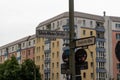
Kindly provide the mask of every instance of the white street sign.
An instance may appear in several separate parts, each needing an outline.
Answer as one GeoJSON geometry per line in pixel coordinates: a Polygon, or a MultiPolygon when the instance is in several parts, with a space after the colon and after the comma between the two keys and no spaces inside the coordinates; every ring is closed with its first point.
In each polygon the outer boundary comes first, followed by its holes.
{"type": "Polygon", "coordinates": [[[94,45],[95,43],[95,37],[93,35],[92,37],[88,37],[79,39],[77,39],[75,43],[76,43],[76,47],[85,47],[90,45],[94,45]]]}
{"type": "Polygon", "coordinates": [[[45,30],[36,30],[36,37],[40,37],[49,38],[60,38],[64,39],[65,38],[69,38],[69,33],[66,31],[59,31],[45,30]]]}

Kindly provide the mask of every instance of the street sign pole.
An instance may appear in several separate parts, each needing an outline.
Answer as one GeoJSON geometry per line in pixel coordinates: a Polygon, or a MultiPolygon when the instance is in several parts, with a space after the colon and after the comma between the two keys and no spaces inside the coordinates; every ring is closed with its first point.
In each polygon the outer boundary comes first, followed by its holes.
{"type": "Polygon", "coordinates": [[[69,36],[70,44],[69,42],[70,51],[69,60],[69,64],[70,72],[72,80],[76,80],[75,73],[76,73],[75,70],[75,57],[74,50],[75,46],[74,39],[74,0],[69,0],[69,36]]]}

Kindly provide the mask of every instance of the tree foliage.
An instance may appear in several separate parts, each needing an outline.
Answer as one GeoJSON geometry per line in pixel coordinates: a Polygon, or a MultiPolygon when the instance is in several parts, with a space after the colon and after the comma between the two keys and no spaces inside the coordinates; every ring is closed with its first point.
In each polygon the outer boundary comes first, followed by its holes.
{"type": "Polygon", "coordinates": [[[21,64],[20,65],[14,56],[12,56],[11,59],[7,60],[2,64],[0,64],[0,80],[41,80],[41,79],[40,75],[39,70],[36,66],[34,62],[30,59],[27,59],[21,64]]]}

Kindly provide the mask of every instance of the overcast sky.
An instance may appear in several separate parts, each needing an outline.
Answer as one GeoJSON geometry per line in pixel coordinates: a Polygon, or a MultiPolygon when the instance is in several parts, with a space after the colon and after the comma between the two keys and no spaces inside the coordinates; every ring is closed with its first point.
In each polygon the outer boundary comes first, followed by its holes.
{"type": "MultiPolygon", "coordinates": [[[[35,29],[39,23],[57,15],[67,11],[69,10],[68,6],[69,0],[0,0],[0,46],[2,46],[6,44],[24,37],[30,35],[35,34],[35,29]]],[[[103,16],[103,11],[106,11],[106,15],[110,16],[119,16],[120,18],[120,0],[74,0],[74,10],[77,11],[82,12],[99,15],[103,16]]]]}

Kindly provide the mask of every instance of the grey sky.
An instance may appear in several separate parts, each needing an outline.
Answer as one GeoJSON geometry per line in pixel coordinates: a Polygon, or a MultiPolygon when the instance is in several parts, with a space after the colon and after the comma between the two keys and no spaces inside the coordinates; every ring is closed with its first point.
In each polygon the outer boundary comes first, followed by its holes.
{"type": "MultiPolygon", "coordinates": [[[[35,29],[39,23],[50,18],[55,16],[66,11],[68,11],[68,1],[70,0],[0,0],[0,46],[4,45],[8,43],[16,40],[26,36],[31,35],[35,33],[35,29]]],[[[74,0],[75,4],[75,11],[83,12],[88,13],[100,15],[102,16],[103,15],[103,11],[107,11],[106,12],[107,15],[116,16],[120,16],[120,1],[118,0],[74,0]]]]}

